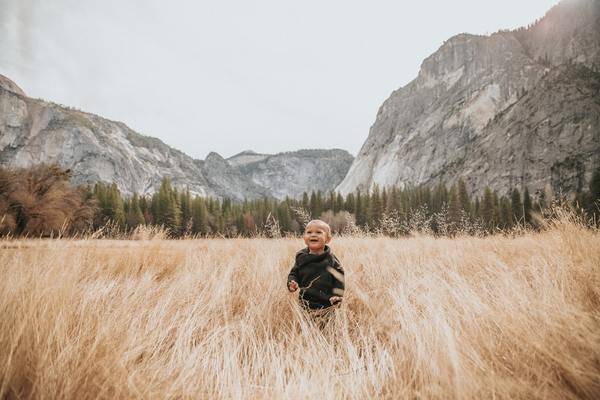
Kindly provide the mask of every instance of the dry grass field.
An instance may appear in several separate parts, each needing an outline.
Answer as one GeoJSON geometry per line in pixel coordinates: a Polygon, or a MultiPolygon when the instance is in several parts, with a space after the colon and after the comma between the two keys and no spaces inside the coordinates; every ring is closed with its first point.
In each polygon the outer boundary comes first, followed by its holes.
{"type": "Polygon", "coordinates": [[[299,239],[236,239],[117,241],[101,240],[0,240],[0,398],[65,398],[70,399],[157,398],[432,398],[563,399],[600,397],[600,234],[563,219],[544,232],[513,237],[455,238],[412,237],[407,239],[339,237],[331,245],[345,267],[347,288],[344,303],[324,330],[308,320],[284,285],[294,252],[303,245],[299,239]]]}

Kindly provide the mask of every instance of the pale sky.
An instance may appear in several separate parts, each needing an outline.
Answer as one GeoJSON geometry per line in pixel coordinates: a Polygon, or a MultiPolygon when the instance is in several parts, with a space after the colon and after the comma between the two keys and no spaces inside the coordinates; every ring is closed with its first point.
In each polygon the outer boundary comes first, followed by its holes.
{"type": "Polygon", "coordinates": [[[451,1],[295,1],[273,0],[266,1],[50,0],[0,0],[0,73],[12,79],[30,96],[74,107],[125,123],[137,132],[158,138],[195,158],[204,158],[211,150],[228,157],[247,149],[265,153],[311,148],[342,148],[356,155],[366,138],[380,105],[392,92],[416,78],[422,60],[439,48],[445,40],[458,33],[488,34],[525,25],[542,17],[558,0],[451,1]]]}

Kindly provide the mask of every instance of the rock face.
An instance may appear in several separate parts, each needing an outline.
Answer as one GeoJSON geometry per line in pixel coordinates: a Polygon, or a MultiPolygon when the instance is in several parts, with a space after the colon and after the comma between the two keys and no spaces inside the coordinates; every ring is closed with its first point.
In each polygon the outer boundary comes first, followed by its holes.
{"type": "Polygon", "coordinates": [[[101,181],[117,184],[120,190],[127,194],[136,193],[152,193],[164,176],[171,176],[174,185],[181,187],[189,186],[192,192],[202,195],[210,195],[215,194],[193,159],[181,152],[171,148],[159,140],[138,134],[122,123],[110,121],[97,116],[46,102],[29,98],[21,94],[0,87],[0,164],[4,166],[17,167],[27,167],[40,163],[55,163],[72,170],[73,183],[80,184],[101,181]]]}
{"type": "Polygon", "coordinates": [[[27,167],[41,163],[55,163],[71,169],[73,183],[80,184],[102,181],[116,184],[123,193],[151,194],[158,188],[163,177],[170,177],[174,186],[180,188],[189,188],[192,193],[204,196],[228,197],[237,200],[259,198],[264,196],[281,198],[296,196],[304,191],[319,190],[332,190],[344,177],[353,159],[350,154],[342,150],[309,150],[271,155],[259,155],[249,152],[242,153],[227,160],[215,153],[210,153],[206,160],[196,160],[154,138],[141,135],[119,122],[110,121],[95,115],[27,97],[14,82],[0,75],[0,165],[11,167],[27,167]]]}
{"type": "Polygon", "coordinates": [[[345,194],[359,188],[365,190],[377,185],[382,186],[437,183],[441,179],[450,184],[463,176],[471,192],[481,193],[486,184],[504,194],[515,187],[522,189],[525,185],[533,192],[551,188],[555,191],[567,192],[577,190],[587,180],[600,161],[600,106],[599,102],[600,64],[600,2],[593,0],[568,0],[560,3],[548,12],[544,18],[528,28],[496,33],[490,36],[458,35],[445,42],[441,48],[423,62],[417,78],[391,95],[380,108],[368,137],[343,181],[336,189],[345,194]]]}
{"type": "Polygon", "coordinates": [[[317,150],[303,150],[281,153],[274,155],[249,155],[248,152],[241,153],[228,159],[229,163],[234,166],[247,180],[265,188],[276,198],[282,199],[288,196],[294,198],[301,196],[304,191],[317,191],[326,192],[334,189],[344,178],[354,158],[346,151],[337,149],[327,150],[315,149],[317,150]]]}
{"type": "Polygon", "coordinates": [[[228,161],[215,152],[210,152],[206,159],[201,165],[202,171],[219,197],[227,197],[239,200],[246,198],[255,198],[265,196],[271,196],[268,190],[252,181],[247,180],[238,169],[231,166],[228,161]]]}

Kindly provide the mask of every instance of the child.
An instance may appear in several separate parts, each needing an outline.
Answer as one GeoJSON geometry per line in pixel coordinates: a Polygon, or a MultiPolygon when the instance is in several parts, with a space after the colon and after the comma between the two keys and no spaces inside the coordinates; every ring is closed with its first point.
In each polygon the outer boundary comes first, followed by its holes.
{"type": "Polygon", "coordinates": [[[305,243],[307,247],[297,252],[295,258],[295,263],[288,276],[287,286],[289,291],[294,292],[299,288],[299,300],[304,307],[310,310],[323,310],[341,302],[344,292],[344,271],[339,261],[333,254],[327,244],[332,240],[330,226],[322,220],[312,220],[306,226],[303,237],[305,243]]]}

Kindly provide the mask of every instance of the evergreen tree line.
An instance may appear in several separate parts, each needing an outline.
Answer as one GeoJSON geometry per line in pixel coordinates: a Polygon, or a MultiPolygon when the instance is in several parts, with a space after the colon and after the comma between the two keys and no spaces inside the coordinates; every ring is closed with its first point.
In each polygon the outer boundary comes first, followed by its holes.
{"type": "MultiPolygon", "coordinates": [[[[487,187],[481,196],[471,197],[463,179],[450,186],[442,182],[432,187],[427,186],[375,188],[368,192],[358,190],[345,196],[334,192],[324,193],[318,192],[304,193],[301,199],[287,198],[281,201],[270,198],[237,202],[228,199],[194,196],[187,190],[176,190],[168,177],[162,180],[159,190],[152,196],[123,196],[115,184],[96,183],[93,187],[74,187],[68,184],[69,172],[55,166],[47,167],[40,166],[27,170],[0,170],[0,234],[46,236],[58,233],[69,235],[77,233],[98,231],[109,225],[119,232],[130,232],[141,226],[161,226],[173,237],[198,236],[220,236],[225,237],[266,235],[271,237],[300,234],[306,222],[314,217],[328,221],[335,233],[376,233],[394,236],[405,235],[415,231],[451,236],[458,233],[483,234],[520,227],[537,229],[535,214],[541,214],[549,206],[543,199],[533,200],[527,188],[521,191],[515,187],[508,195],[501,195],[487,187]]],[[[600,218],[600,167],[594,173],[588,190],[579,193],[573,203],[594,225],[600,218]]]]}
{"type": "MultiPolygon", "coordinates": [[[[549,205],[543,198],[534,202],[526,186],[522,192],[516,187],[507,195],[501,196],[487,186],[480,198],[470,196],[464,180],[460,178],[457,183],[449,187],[442,182],[432,188],[426,186],[380,188],[376,186],[368,192],[358,190],[345,196],[335,192],[324,193],[318,192],[304,193],[301,199],[287,198],[281,201],[267,198],[234,203],[229,199],[220,200],[209,197],[192,196],[188,190],[180,191],[172,187],[169,178],[164,178],[159,189],[152,197],[134,195],[128,198],[122,198],[116,186],[97,183],[93,190],[93,196],[97,199],[100,209],[95,222],[96,229],[109,221],[115,221],[121,229],[130,230],[140,225],[161,225],[176,237],[188,235],[213,236],[254,236],[258,234],[273,236],[301,233],[304,225],[310,219],[319,218],[328,222],[336,233],[372,232],[395,236],[409,234],[412,230],[441,235],[453,235],[460,232],[470,234],[482,234],[509,230],[515,227],[528,228],[538,228],[534,214],[542,214],[549,205]]],[[[598,220],[600,213],[600,167],[594,174],[588,190],[578,194],[572,205],[590,220],[598,220]]]]}

